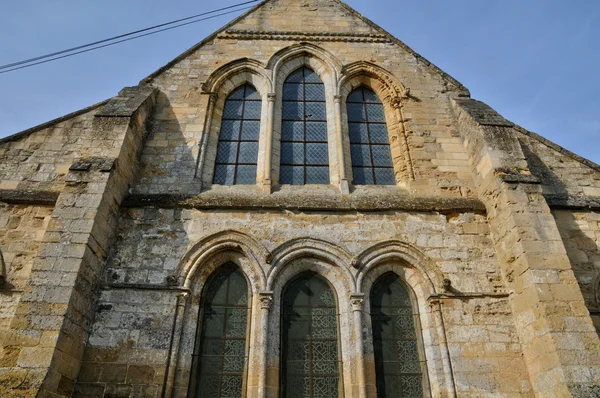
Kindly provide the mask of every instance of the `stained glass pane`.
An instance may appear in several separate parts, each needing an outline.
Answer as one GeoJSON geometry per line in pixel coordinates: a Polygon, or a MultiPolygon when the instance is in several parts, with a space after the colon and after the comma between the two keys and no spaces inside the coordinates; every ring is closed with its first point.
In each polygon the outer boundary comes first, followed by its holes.
{"type": "Polygon", "coordinates": [[[426,378],[424,361],[421,357],[415,321],[416,316],[413,312],[408,290],[398,276],[392,273],[387,273],[376,282],[371,291],[371,307],[377,388],[377,397],[385,398],[392,397],[423,397],[426,378]]]}
{"type": "Polygon", "coordinates": [[[286,166],[282,165],[280,173],[280,184],[303,185],[304,183],[304,166],[286,166]]]}
{"type": "Polygon", "coordinates": [[[283,101],[283,120],[293,120],[302,121],[305,119],[304,114],[304,102],[295,102],[283,101]]]}
{"type": "Polygon", "coordinates": [[[310,184],[329,184],[328,160],[327,133],[325,95],[324,85],[318,75],[309,68],[303,67],[290,74],[283,87],[283,100],[282,118],[280,183],[297,185],[310,184]],[[311,167],[316,165],[321,165],[324,167],[311,167]],[[288,167],[295,164],[299,167],[288,167]]]}
{"type": "Polygon", "coordinates": [[[300,141],[300,142],[304,141],[304,122],[299,122],[283,121],[282,124],[282,141],[300,141]]]}
{"type": "Polygon", "coordinates": [[[325,103],[317,102],[305,102],[305,116],[307,121],[326,121],[326,110],[325,103]]]}
{"type": "Polygon", "coordinates": [[[221,185],[256,184],[256,168],[258,153],[258,141],[260,133],[261,103],[260,96],[252,86],[246,84],[233,91],[225,101],[223,117],[217,150],[213,183],[221,185]]]}
{"type": "Polygon", "coordinates": [[[241,122],[240,120],[224,120],[221,127],[220,138],[222,140],[239,140],[239,134],[240,130],[241,122]]]}
{"type": "Polygon", "coordinates": [[[349,135],[349,140],[351,144],[351,157],[353,168],[353,182],[357,185],[395,185],[395,178],[387,128],[385,120],[384,106],[373,91],[364,87],[360,87],[349,94],[347,101],[347,108],[349,135]]]}
{"type": "Polygon", "coordinates": [[[233,185],[235,173],[235,165],[221,165],[217,164],[215,168],[214,184],[223,185],[233,185]]]}
{"type": "Polygon", "coordinates": [[[306,165],[328,165],[328,149],[327,144],[309,143],[306,146],[306,165]]]}
{"type": "Polygon", "coordinates": [[[282,303],[283,307],[282,332],[282,386],[281,390],[283,398],[311,398],[315,397],[324,398],[334,398],[339,397],[339,371],[340,367],[338,345],[336,300],[332,290],[326,282],[312,273],[305,273],[293,282],[284,290],[282,303]]]}
{"type": "Polygon", "coordinates": [[[235,264],[226,264],[219,269],[208,285],[202,307],[201,333],[196,350],[198,354],[194,363],[192,372],[192,385],[195,389],[192,395],[196,397],[235,398],[242,398],[243,377],[247,363],[246,346],[246,334],[248,318],[248,288],[245,278],[235,264]]]}
{"type": "Polygon", "coordinates": [[[260,133],[260,121],[244,121],[242,125],[241,140],[248,141],[258,141],[260,133]]]}
{"type": "Polygon", "coordinates": [[[238,165],[237,170],[236,179],[236,183],[242,185],[251,185],[256,183],[257,167],[256,165],[238,165]]]}
{"type": "Polygon", "coordinates": [[[329,167],[322,167],[306,166],[306,184],[330,184],[329,171],[329,167]]]}
{"type": "Polygon", "coordinates": [[[300,101],[304,100],[304,88],[303,90],[304,85],[300,84],[288,83],[284,85],[283,92],[283,100],[300,101]]]}

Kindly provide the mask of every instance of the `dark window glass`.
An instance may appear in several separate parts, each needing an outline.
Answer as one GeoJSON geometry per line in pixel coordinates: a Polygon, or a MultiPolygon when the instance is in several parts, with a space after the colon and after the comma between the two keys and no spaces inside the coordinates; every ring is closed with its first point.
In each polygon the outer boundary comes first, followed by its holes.
{"type": "Polygon", "coordinates": [[[281,148],[281,160],[280,183],[296,185],[313,184],[329,184],[329,159],[327,141],[326,109],[324,84],[316,73],[309,68],[303,67],[289,75],[284,84],[283,91],[283,96],[281,148]]]}
{"type": "Polygon", "coordinates": [[[243,379],[247,361],[246,350],[246,336],[249,308],[247,280],[236,265],[229,263],[220,268],[210,282],[201,307],[201,322],[199,326],[190,385],[190,396],[215,398],[228,397],[241,398],[243,393],[243,379]]]}
{"type": "Polygon", "coordinates": [[[383,104],[372,90],[365,87],[360,87],[349,94],[347,101],[347,110],[349,125],[349,138],[351,146],[351,154],[353,173],[353,184],[358,185],[395,185],[396,183],[383,104]]]}
{"type": "Polygon", "coordinates": [[[315,397],[332,398],[339,397],[340,376],[339,372],[340,366],[338,350],[338,322],[335,296],[328,284],[314,273],[305,273],[295,280],[284,290],[282,312],[282,366],[281,389],[283,398],[311,398],[315,397]]]}
{"type": "Polygon", "coordinates": [[[373,286],[370,297],[373,337],[376,370],[377,398],[418,397],[428,396],[426,364],[421,353],[420,338],[418,334],[418,315],[413,311],[412,302],[408,291],[404,284],[396,274],[389,273],[382,276],[373,286]]]}
{"type": "Polygon", "coordinates": [[[261,110],[262,103],[259,93],[250,85],[246,84],[234,90],[228,97],[225,102],[217,152],[215,171],[213,180],[214,184],[225,185],[250,185],[256,183],[256,176],[261,110]]]}

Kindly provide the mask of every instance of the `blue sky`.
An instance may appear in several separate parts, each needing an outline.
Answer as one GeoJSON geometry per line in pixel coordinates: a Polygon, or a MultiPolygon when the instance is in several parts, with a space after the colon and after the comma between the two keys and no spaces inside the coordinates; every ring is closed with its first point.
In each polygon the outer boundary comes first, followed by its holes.
{"type": "MultiPolygon", "coordinates": [[[[492,1],[470,0],[347,0],[348,4],[393,34],[469,88],[473,97],[489,104],[507,118],[591,160],[600,164],[600,0],[502,0],[492,1]]],[[[60,61],[20,71],[0,75],[0,137],[9,135],[114,96],[122,87],[133,85],[235,17],[233,14],[60,61]]],[[[21,0],[17,2],[4,1],[0,15],[0,65],[12,62],[237,3],[242,0],[181,0],[168,2],[156,0],[114,0],[92,1],[70,0],[21,0]]]]}

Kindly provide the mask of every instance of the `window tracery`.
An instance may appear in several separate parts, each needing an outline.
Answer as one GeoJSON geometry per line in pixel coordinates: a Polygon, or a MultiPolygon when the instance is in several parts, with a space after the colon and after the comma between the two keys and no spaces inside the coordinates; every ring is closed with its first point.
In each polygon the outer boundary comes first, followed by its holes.
{"type": "Polygon", "coordinates": [[[286,398],[338,397],[340,392],[340,365],[338,350],[338,325],[336,299],[334,293],[327,283],[314,273],[308,272],[303,274],[295,280],[284,289],[282,308],[282,359],[281,395],[286,398]]]}
{"type": "Polygon", "coordinates": [[[192,370],[192,380],[190,384],[191,396],[200,397],[212,397],[216,398],[225,397],[239,398],[243,397],[244,376],[247,364],[246,348],[248,316],[249,311],[248,286],[244,276],[236,265],[229,262],[220,268],[209,283],[201,309],[201,322],[198,327],[196,348],[194,354],[194,364],[192,370]]]}

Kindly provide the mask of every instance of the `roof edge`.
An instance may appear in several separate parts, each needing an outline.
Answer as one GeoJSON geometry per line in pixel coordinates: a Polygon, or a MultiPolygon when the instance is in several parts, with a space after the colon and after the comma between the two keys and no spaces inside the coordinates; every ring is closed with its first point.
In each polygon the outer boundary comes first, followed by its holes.
{"type": "Polygon", "coordinates": [[[187,50],[140,81],[140,84],[145,84],[150,82],[157,77],[170,68],[183,60],[192,53],[217,37],[221,33],[230,27],[236,24],[249,15],[262,7],[272,0],[265,0],[258,4],[220,28],[208,36],[204,39],[187,50]]]}
{"type": "Polygon", "coordinates": [[[550,148],[562,154],[571,158],[576,161],[581,163],[595,170],[596,171],[600,172],[600,165],[569,150],[555,143],[536,133],[526,129],[520,126],[521,125],[514,124],[513,128],[519,132],[536,140],[550,148]]]}
{"type": "Polygon", "coordinates": [[[30,128],[14,134],[8,136],[0,139],[0,144],[17,141],[30,135],[41,130],[51,127],[57,124],[68,120],[89,112],[94,110],[108,103],[111,100],[109,99],[103,101],[79,110],[30,128]]]}

